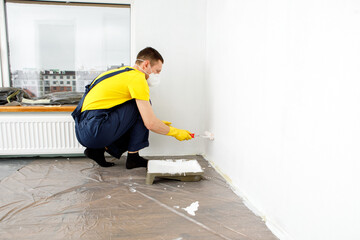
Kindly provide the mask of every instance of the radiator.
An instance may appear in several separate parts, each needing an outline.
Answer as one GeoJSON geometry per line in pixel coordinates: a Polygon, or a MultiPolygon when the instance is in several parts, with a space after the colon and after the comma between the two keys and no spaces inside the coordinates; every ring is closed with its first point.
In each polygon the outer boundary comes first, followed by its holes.
{"type": "Polygon", "coordinates": [[[76,138],[74,128],[74,122],[69,113],[0,113],[0,155],[38,155],[57,154],[62,155],[83,153],[84,148],[79,144],[76,138]]]}

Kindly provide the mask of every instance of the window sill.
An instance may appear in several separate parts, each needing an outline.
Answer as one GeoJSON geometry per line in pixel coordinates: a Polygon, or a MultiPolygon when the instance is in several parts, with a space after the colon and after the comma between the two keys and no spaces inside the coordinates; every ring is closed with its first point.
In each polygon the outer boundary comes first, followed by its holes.
{"type": "Polygon", "coordinates": [[[76,107],[76,105],[70,105],[66,106],[0,106],[0,112],[73,112],[76,107]]]}

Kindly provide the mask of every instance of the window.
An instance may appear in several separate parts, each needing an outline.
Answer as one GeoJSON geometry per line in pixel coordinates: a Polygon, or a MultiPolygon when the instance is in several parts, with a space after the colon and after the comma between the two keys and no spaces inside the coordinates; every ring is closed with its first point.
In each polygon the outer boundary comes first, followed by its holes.
{"type": "Polygon", "coordinates": [[[65,82],[68,84],[66,85],[70,85],[70,81],[65,82]]]}
{"type": "MultiPolygon", "coordinates": [[[[92,81],[93,77],[115,65],[130,65],[130,6],[117,4],[74,3],[63,0],[56,2],[6,0],[6,9],[10,75],[10,86],[31,89],[33,95],[40,97],[47,92],[64,90],[83,92],[86,85],[92,81]],[[53,80],[61,78],[72,79],[72,87],[65,88],[64,81],[60,81],[60,85],[43,89],[39,83],[42,77],[40,73],[47,73],[53,80]],[[34,84],[27,86],[26,80],[34,80],[34,84]],[[30,78],[28,72],[35,75],[30,78]]],[[[53,81],[53,85],[59,82],[53,81]]],[[[49,79],[46,75],[44,79],[49,79]]]]}

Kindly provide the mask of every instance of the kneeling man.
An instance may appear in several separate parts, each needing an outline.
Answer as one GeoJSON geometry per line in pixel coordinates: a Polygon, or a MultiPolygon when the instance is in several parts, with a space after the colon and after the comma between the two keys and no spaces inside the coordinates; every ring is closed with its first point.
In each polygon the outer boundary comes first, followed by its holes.
{"type": "Polygon", "coordinates": [[[147,47],[138,53],[136,63],[132,68],[127,66],[117,69],[108,71],[101,74],[96,78],[87,86],[83,97],[77,107],[72,114],[75,121],[75,130],[78,141],[86,148],[84,152],[87,157],[95,161],[102,167],[109,167],[115,164],[106,161],[104,155],[105,151],[116,158],[120,158],[123,153],[127,151],[128,155],[125,168],[129,169],[147,166],[147,160],[138,155],[139,150],[149,146],[149,130],[156,133],[175,137],[178,141],[189,140],[192,138],[189,131],[175,128],[171,126],[169,122],[159,120],[155,115],[151,106],[149,92],[149,87],[153,86],[159,83],[159,77],[164,61],[159,52],[151,47],[147,47]]]}

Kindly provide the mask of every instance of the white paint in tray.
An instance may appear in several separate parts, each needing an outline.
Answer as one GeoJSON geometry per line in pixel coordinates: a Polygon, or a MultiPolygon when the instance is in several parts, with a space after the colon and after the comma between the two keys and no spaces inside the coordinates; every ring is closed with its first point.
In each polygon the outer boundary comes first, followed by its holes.
{"type": "Polygon", "coordinates": [[[169,160],[149,160],[148,165],[148,173],[167,173],[171,174],[188,173],[194,173],[203,172],[203,171],[199,163],[195,159],[191,160],[181,159],[177,160],[173,160],[167,159],[169,160]]]}

